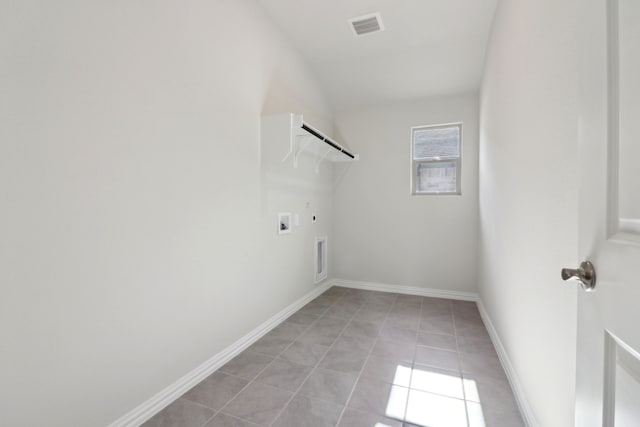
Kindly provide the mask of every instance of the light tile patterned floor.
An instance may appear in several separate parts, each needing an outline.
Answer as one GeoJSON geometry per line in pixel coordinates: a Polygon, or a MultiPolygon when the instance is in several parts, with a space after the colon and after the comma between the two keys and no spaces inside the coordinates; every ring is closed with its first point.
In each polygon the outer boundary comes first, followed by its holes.
{"type": "Polygon", "coordinates": [[[511,390],[480,316],[475,303],[333,287],[304,307],[249,348],[144,424],[145,427],[247,427],[263,426],[284,427],[416,427],[517,427],[524,426],[511,390]]]}

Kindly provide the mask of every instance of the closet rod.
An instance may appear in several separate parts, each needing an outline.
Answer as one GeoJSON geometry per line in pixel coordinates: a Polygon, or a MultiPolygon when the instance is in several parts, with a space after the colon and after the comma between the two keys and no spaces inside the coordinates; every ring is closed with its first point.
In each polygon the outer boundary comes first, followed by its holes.
{"type": "Polygon", "coordinates": [[[303,123],[301,128],[303,129],[335,149],[343,153],[349,157],[355,160],[355,156],[340,146],[339,144],[335,143],[311,127],[303,123]]]}

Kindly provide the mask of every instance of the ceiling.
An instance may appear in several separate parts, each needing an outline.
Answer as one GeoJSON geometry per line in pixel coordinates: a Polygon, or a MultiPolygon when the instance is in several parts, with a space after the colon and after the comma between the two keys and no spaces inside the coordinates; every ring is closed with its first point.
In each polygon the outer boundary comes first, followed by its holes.
{"type": "Polygon", "coordinates": [[[257,0],[310,64],[329,96],[334,108],[342,109],[371,104],[474,91],[480,87],[486,43],[497,0],[257,0]],[[380,11],[385,31],[355,37],[347,19],[380,11]]]}

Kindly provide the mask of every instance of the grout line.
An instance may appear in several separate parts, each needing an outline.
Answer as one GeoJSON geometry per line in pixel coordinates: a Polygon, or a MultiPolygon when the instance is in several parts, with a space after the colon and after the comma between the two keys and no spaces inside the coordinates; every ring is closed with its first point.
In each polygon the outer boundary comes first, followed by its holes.
{"type": "Polygon", "coordinates": [[[207,426],[205,425],[207,424],[220,412],[218,411],[214,411],[213,415],[204,422],[201,427],[207,426]]]}
{"type": "Polygon", "coordinates": [[[418,325],[416,335],[416,342],[414,348],[414,353],[413,360],[411,366],[411,371],[409,381],[409,390],[407,396],[407,401],[405,407],[405,411],[403,419],[403,422],[406,421],[408,408],[409,404],[409,399],[411,392],[412,388],[411,388],[413,380],[413,373],[416,366],[416,359],[418,347],[417,339],[418,341],[418,335],[420,331],[420,325],[422,324],[422,320],[424,308],[424,296],[421,300],[420,315],[419,314],[418,325]]]}
{"type": "MultiPolygon", "coordinates": [[[[294,392],[274,385],[261,383],[257,380],[262,373],[266,370],[277,360],[286,361],[286,362],[295,363],[279,357],[290,348],[296,341],[296,339],[302,336],[308,331],[319,321],[324,318],[325,314],[335,302],[334,302],[320,315],[312,315],[318,318],[309,324],[283,351],[276,356],[255,352],[270,357],[274,357],[274,359],[257,374],[254,379],[250,380],[248,384],[242,389],[228,402],[224,406],[219,412],[225,414],[249,423],[258,427],[258,425],[237,415],[227,414],[222,410],[233,401],[245,389],[253,383],[258,383],[284,391],[288,393],[292,393],[292,397],[287,402],[271,424],[273,424],[278,418],[297,394],[299,390],[309,377],[315,370],[316,366],[311,367],[311,371],[303,381],[298,389],[294,392]]],[[[323,354],[322,358],[329,352],[333,345],[331,346],[323,346],[327,347],[327,351],[323,354]]],[[[317,397],[316,399],[331,403],[335,403],[317,397]]],[[[226,374],[246,380],[248,379],[231,374],[226,374]]],[[[286,321],[288,319],[284,319],[278,326],[286,321]]],[[[335,301],[338,302],[342,297],[335,301]]],[[[339,319],[343,321],[348,319],[339,319]]],[[[350,321],[347,321],[347,326],[348,324],[350,321]]],[[[319,364],[322,359],[321,358],[318,364],[319,364]]],[[[300,365],[307,367],[306,365],[300,365]]]]}
{"type": "Polygon", "coordinates": [[[250,426],[251,427],[255,426],[256,427],[261,427],[261,425],[247,420],[242,418],[238,416],[223,412],[221,410],[217,413],[239,420],[240,420],[245,423],[249,424],[250,426]]]}
{"type": "MultiPolygon", "coordinates": [[[[293,392],[290,398],[276,416],[269,426],[273,425],[285,411],[291,402],[298,394],[308,379],[315,373],[323,359],[332,350],[336,343],[342,335],[342,334],[351,322],[353,320],[348,320],[345,325],[340,331],[328,349],[319,361],[312,368],[309,373],[304,379],[301,383],[299,387],[293,392]]],[[[330,306],[325,311],[321,317],[328,311],[331,306],[341,300],[345,296],[342,296],[330,306]]],[[[363,306],[359,307],[354,316],[362,309],[363,306]]],[[[308,396],[304,396],[310,399],[313,398],[308,396]]],[[[319,399],[319,400],[327,401],[323,399],[319,399]]],[[[330,403],[336,404],[334,401],[330,403]]],[[[339,423],[340,419],[339,417],[338,421],[339,423]]]]}
{"type": "Polygon", "coordinates": [[[460,355],[459,342],[458,338],[458,334],[456,326],[456,318],[455,313],[452,305],[452,313],[454,334],[456,346],[456,352],[458,360],[460,377],[462,382],[463,402],[464,402],[465,414],[468,427],[471,421],[469,415],[466,394],[464,379],[464,375],[463,371],[462,362],[460,355]]]}
{"type": "MultiPolygon", "coordinates": [[[[380,333],[385,325],[389,315],[391,309],[389,309],[376,336],[372,345],[363,364],[361,368],[354,384],[350,392],[346,401],[339,417],[336,423],[336,426],[339,425],[347,409],[348,405],[359,382],[362,376],[363,372],[380,337],[380,333]]],[[[396,298],[390,308],[392,308],[397,300],[397,293],[396,298]]],[[[399,422],[404,422],[404,415],[402,420],[399,422]]],[[[405,413],[406,411],[406,404],[405,406],[405,413]]]]}
{"type": "Polygon", "coordinates": [[[193,401],[189,399],[187,399],[182,396],[175,400],[177,401],[181,399],[185,400],[198,406],[211,410],[215,412],[217,411],[216,409],[208,406],[199,402],[193,401]]]}
{"type": "MultiPolygon", "coordinates": [[[[258,382],[257,379],[262,373],[265,370],[276,360],[280,360],[298,364],[295,362],[289,361],[280,357],[288,348],[296,342],[295,340],[306,333],[315,323],[323,318],[325,319],[329,318],[341,320],[346,321],[346,325],[336,338],[333,344],[329,346],[318,344],[317,345],[328,348],[322,356],[316,365],[312,366],[304,365],[300,365],[303,366],[308,367],[315,371],[315,369],[326,355],[333,347],[335,343],[342,335],[342,333],[356,316],[361,307],[353,315],[352,320],[343,318],[327,317],[323,314],[319,316],[315,315],[317,319],[310,323],[305,330],[298,335],[286,349],[277,356],[276,355],[273,361],[272,361],[259,372],[254,379],[250,380],[246,378],[233,374],[225,372],[219,371],[220,373],[244,380],[249,382],[246,386],[241,389],[228,403],[223,406],[223,408],[227,406],[233,400],[246,388],[253,382],[258,382]]],[[[255,423],[244,419],[236,415],[228,414],[221,409],[217,412],[237,418],[255,425],[255,423]]],[[[260,383],[289,393],[292,393],[292,391],[270,384],[260,383]]],[[[334,404],[338,404],[335,402],[318,397],[312,397],[315,399],[334,404]]],[[[344,374],[344,372],[336,371],[332,369],[326,368],[321,368],[337,373],[344,374]]],[[[251,351],[262,355],[270,357],[274,357],[273,355],[251,351]]],[[[304,381],[310,376],[312,372],[305,378],[302,384],[304,384],[304,381]]],[[[298,391],[295,391],[294,394],[297,394],[298,391]]],[[[325,312],[331,307],[329,306],[325,312]]],[[[283,322],[287,320],[285,319],[283,322]]],[[[341,299],[342,297],[338,298],[341,299]]],[[[247,351],[248,349],[244,350],[247,351]]]]}
{"type": "MultiPolygon", "coordinates": [[[[236,393],[234,397],[227,402],[224,406],[220,408],[219,412],[223,412],[224,409],[228,406],[245,390],[251,385],[255,382],[256,378],[270,366],[272,365],[275,360],[275,358],[263,368],[258,372],[258,373],[252,380],[248,380],[248,383],[241,389],[236,393]]],[[[241,418],[236,415],[229,414],[244,421],[248,421],[241,418]]],[[[247,380],[246,378],[243,379],[247,380]]]]}
{"type": "Polygon", "coordinates": [[[181,399],[182,399],[190,403],[192,403],[196,405],[213,411],[213,413],[210,417],[205,420],[201,426],[202,427],[204,426],[212,419],[217,415],[218,411],[213,408],[210,407],[199,402],[192,401],[192,400],[184,398],[181,396],[173,402],[172,403],[176,402],[181,399]]]}
{"type": "MultiPolygon", "coordinates": [[[[230,399],[218,412],[224,413],[223,410],[228,406],[246,389],[251,385],[257,382],[257,378],[275,362],[279,358],[279,354],[278,356],[267,355],[263,353],[254,352],[260,354],[267,356],[273,357],[273,360],[267,364],[264,368],[259,371],[253,379],[247,381],[250,381],[230,399]]],[[[314,325],[321,319],[324,314],[322,314],[315,319],[312,323],[310,323],[304,331],[300,333],[296,339],[301,336],[309,330],[314,325]]],[[[284,353],[295,341],[295,339],[288,345],[280,354],[284,353]]],[[[229,415],[242,420],[255,424],[236,415],[229,415]]],[[[276,326],[277,327],[284,323],[288,318],[282,321],[281,323],[276,326]]],[[[249,350],[250,347],[241,352],[237,357],[245,351],[249,350]]],[[[323,313],[324,313],[329,309],[329,305],[323,313]]],[[[299,310],[292,314],[292,315],[296,314],[299,310]]],[[[288,389],[284,391],[290,392],[288,389]]],[[[290,399],[287,403],[287,406],[290,401],[290,399]]],[[[226,373],[221,371],[219,372],[226,373]]],[[[272,330],[276,328],[274,327],[272,330]]],[[[237,378],[243,378],[239,377],[237,378]]],[[[244,378],[243,379],[248,380],[244,378]]],[[[269,384],[264,384],[267,385],[269,384]]],[[[277,388],[279,387],[274,387],[277,388]]],[[[286,409],[286,404],[285,407],[286,409]]]]}
{"type": "MultiPolygon", "coordinates": [[[[335,346],[351,323],[355,321],[358,314],[362,311],[364,306],[370,303],[366,299],[363,301],[350,319],[348,319],[326,316],[329,309],[339,302],[344,300],[348,295],[344,294],[339,297],[330,305],[312,322],[282,351],[277,356],[267,355],[274,358],[228,402],[210,418],[207,422],[220,413],[248,422],[252,425],[257,425],[236,415],[228,414],[223,411],[241,393],[253,383],[258,382],[257,378],[277,360],[287,360],[280,357],[297,341],[295,341],[309,331],[313,326],[323,319],[332,318],[346,321],[345,325],[340,331],[330,346],[326,346],[327,350],[318,361],[311,369],[309,373],[294,392],[270,385],[269,386],[292,393],[290,397],[274,419],[269,425],[273,425],[284,412],[295,397],[299,395],[300,391],[308,379],[319,369],[325,369],[319,367],[326,356],[335,346]]],[[[336,425],[341,422],[357,386],[363,375],[364,369],[373,353],[375,346],[381,339],[381,334],[382,330],[385,326],[394,324],[389,319],[391,312],[397,303],[399,294],[396,294],[396,298],[389,306],[376,336],[368,352],[365,360],[358,374],[340,414],[336,422],[336,425]]],[[[449,311],[452,318],[455,341],[455,352],[458,358],[458,373],[463,380],[461,365],[459,355],[458,337],[452,303],[453,302],[449,301],[449,311]]],[[[397,386],[407,389],[408,392],[405,404],[403,419],[399,422],[405,422],[408,408],[408,398],[409,394],[412,389],[413,375],[410,375],[409,387],[397,386]]],[[[416,340],[413,344],[413,355],[411,363],[411,372],[412,374],[416,364],[415,358],[418,346],[417,341],[417,334],[421,331],[419,325],[416,331],[416,340]]],[[[463,394],[464,398],[462,400],[465,404],[465,413],[468,424],[469,418],[466,403],[466,396],[463,382],[463,394]]],[[[424,298],[421,298],[419,323],[425,309],[424,298]]],[[[321,398],[306,396],[305,397],[331,403],[335,405],[336,402],[321,398]]],[[[239,378],[246,379],[233,374],[222,372],[227,375],[239,378]]],[[[344,372],[337,371],[327,368],[330,371],[344,374],[344,372]]],[[[408,343],[396,343],[399,345],[405,345],[408,343]]],[[[388,382],[380,379],[380,382],[387,383],[388,382]]],[[[397,385],[391,383],[392,388],[397,385]]],[[[433,394],[440,395],[439,393],[431,393],[433,394]]],[[[286,319],[280,323],[285,323],[286,319]]]]}

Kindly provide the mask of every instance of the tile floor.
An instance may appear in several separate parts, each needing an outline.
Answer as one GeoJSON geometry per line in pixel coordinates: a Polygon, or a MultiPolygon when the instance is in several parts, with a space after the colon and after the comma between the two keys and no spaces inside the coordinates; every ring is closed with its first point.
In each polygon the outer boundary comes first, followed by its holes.
{"type": "Polygon", "coordinates": [[[333,287],[311,302],[146,423],[144,427],[249,427],[262,426],[285,427],[414,427],[418,426],[439,427],[515,427],[524,426],[511,390],[480,316],[475,303],[333,287]]]}

